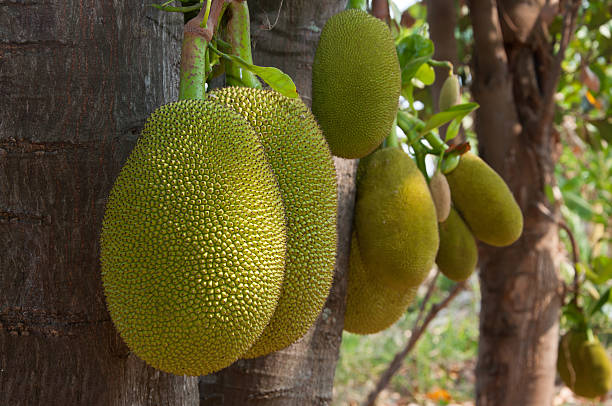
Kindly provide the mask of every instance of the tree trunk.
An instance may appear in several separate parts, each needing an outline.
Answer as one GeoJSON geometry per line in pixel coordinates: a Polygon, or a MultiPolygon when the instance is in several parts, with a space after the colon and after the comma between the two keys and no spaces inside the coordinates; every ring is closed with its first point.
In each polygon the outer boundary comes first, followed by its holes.
{"type": "Polygon", "coordinates": [[[158,106],[177,98],[179,53],[182,34],[181,17],[153,10],[148,1],[106,2],[89,1],[0,2],[0,83],[2,90],[0,101],[0,405],[176,405],[197,404],[197,379],[170,375],[152,369],[130,353],[117,334],[106,310],[100,275],[98,241],[106,198],[118,172],[134,144],[146,117],[158,106]]]}
{"type": "MultiPolygon", "coordinates": [[[[264,357],[250,360],[240,360],[223,371],[201,378],[200,383],[201,405],[274,405],[291,406],[326,405],[331,403],[334,372],[338,357],[343,327],[347,267],[354,201],[354,181],[356,161],[335,158],[338,177],[338,233],[337,256],[334,282],[331,293],[317,322],[303,338],[287,348],[264,357]]],[[[311,68],[320,32],[326,20],[344,8],[345,2],[334,0],[268,0],[250,3],[251,23],[254,62],[259,65],[276,66],[292,77],[303,100],[309,105],[311,100],[311,68]]]]}
{"type": "Polygon", "coordinates": [[[542,213],[543,208],[556,214],[556,208],[551,207],[545,194],[545,186],[554,184],[553,172],[558,141],[552,132],[552,93],[548,91],[557,87],[558,75],[554,60],[545,25],[538,19],[542,5],[508,0],[471,0],[470,7],[475,43],[473,95],[480,106],[476,121],[480,154],[508,183],[523,211],[525,222],[522,237],[512,246],[504,248],[481,247],[480,273],[482,300],[476,394],[478,406],[526,405],[552,405],[558,337],[558,320],[561,301],[555,256],[559,246],[557,225],[542,213]]]}

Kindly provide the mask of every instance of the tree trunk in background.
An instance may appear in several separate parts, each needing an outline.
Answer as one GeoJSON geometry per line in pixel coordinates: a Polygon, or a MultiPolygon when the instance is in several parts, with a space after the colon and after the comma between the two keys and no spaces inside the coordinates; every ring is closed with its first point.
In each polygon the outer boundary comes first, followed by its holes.
{"type": "Polygon", "coordinates": [[[0,405],[185,405],[198,403],[197,379],[174,376],[154,370],[131,354],[118,336],[107,313],[101,284],[98,241],[106,197],[119,170],[133,146],[146,117],[158,106],[177,98],[179,53],[182,36],[181,17],[153,10],[148,1],[106,2],[73,0],[44,2],[0,2],[0,231],[0,405]]]}
{"type": "MultiPolygon", "coordinates": [[[[338,237],[336,267],[332,291],[317,322],[301,340],[285,349],[266,356],[250,360],[241,360],[220,372],[201,378],[200,383],[201,406],[226,405],[292,406],[327,405],[331,403],[334,373],[338,358],[343,326],[349,246],[354,204],[356,160],[346,160],[335,158],[338,180],[338,237]]],[[[267,0],[249,3],[250,11],[254,63],[259,65],[276,66],[292,77],[303,100],[309,105],[311,101],[311,69],[320,32],[327,19],[344,8],[346,1],[330,0],[267,0]]]]}
{"type": "Polygon", "coordinates": [[[476,395],[478,406],[544,406],[552,404],[556,363],[560,299],[555,257],[559,247],[557,226],[546,217],[538,207],[546,207],[555,214],[545,195],[545,186],[554,184],[553,172],[558,141],[554,136],[552,125],[552,93],[547,96],[547,89],[556,89],[558,76],[546,27],[538,18],[543,4],[511,0],[471,0],[470,7],[475,42],[473,95],[480,106],[476,121],[480,154],[509,184],[524,214],[524,231],[519,241],[507,248],[482,247],[480,269],[482,299],[476,395]]]}
{"type": "MultiPolygon", "coordinates": [[[[448,61],[452,63],[456,73],[458,62],[458,53],[457,42],[455,36],[455,30],[457,23],[457,15],[455,7],[455,0],[426,0],[427,12],[427,21],[429,25],[429,35],[435,47],[434,54],[434,59],[441,61],[448,61]]],[[[439,112],[438,105],[439,94],[443,83],[448,76],[448,69],[444,68],[434,67],[436,78],[434,83],[431,88],[434,111],[439,112]]]]}

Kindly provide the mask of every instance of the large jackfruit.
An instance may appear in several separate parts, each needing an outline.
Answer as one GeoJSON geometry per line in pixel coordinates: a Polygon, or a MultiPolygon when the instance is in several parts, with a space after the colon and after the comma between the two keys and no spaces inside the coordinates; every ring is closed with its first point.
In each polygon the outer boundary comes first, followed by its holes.
{"type": "Polygon", "coordinates": [[[609,392],[612,388],[612,365],[605,349],[595,336],[591,341],[587,337],[586,332],[572,330],[563,336],[559,343],[557,363],[557,370],[564,383],[575,393],[580,396],[591,398],[602,396],[609,392]]]}
{"type": "Polygon", "coordinates": [[[458,210],[476,238],[492,246],[504,246],[509,245],[516,241],[521,235],[523,226],[523,219],[521,211],[506,183],[493,169],[477,156],[469,152],[461,156],[458,166],[454,170],[446,175],[451,191],[451,197],[456,209],[458,210]]]}
{"type": "Polygon", "coordinates": [[[346,158],[360,158],[373,151],[389,133],[397,111],[401,85],[401,73],[393,39],[389,30],[385,23],[363,11],[355,9],[350,9],[337,14],[329,19],[323,28],[313,64],[312,91],[312,108],[334,155],[346,158]]]}
{"type": "Polygon", "coordinates": [[[210,99],[231,107],[245,118],[260,136],[270,163],[279,183],[287,218],[287,247],[285,277],[279,304],[269,325],[256,343],[243,357],[250,358],[260,356],[286,347],[304,335],[316,319],[324,304],[332,283],[336,249],[336,219],[337,193],[335,169],[330,151],[313,116],[301,100],[284,97],[277,92],[240,87],[221,89],[210,94],[210,99]]]}
{"type": "Polygon", "coordinates": [[[388,287],[383,283],[364,265],[360,255],[358,241],[355,233],[353,233],[350,251],[346,308],[344,323],[344,330],[359,334],[372,334],[384,330],[393,324],[405,313],[407,308],[416,296],[417,287],[412,287],[399,291],[388,287]]]}
{"type": "Polygon", "coordinates": [[[102,277],[109,313],[122,338],[135,354],[154,367],[173,374],[204,375],[228,366],[248,350],[266,327],[277,305],[283,279],[286,237],[284,212],[279,188],[260,141],[248,123],[235,112],[209,101],[185,100],[159,107],[149,118],[135,147],[117,178],[108,199],[101,235],[101,255],[102,277]]]}
{"type": "Polygon", "coordinates": [[[413,160],[399,148],[386,148],[375,152],[359,162],[357,178],[357,193],[355,211],[355,225],[362,259],[366,267],[376,274],[388,286],[400,290],[419,285],[424,279],[433,265],[439,242],[436,210],[426,181],[413,160]]]}
{"type": "Polygon", "coordinates": [[[439,224],[439,228],[440,246],[435,260],[439,269],[446,277],[457,282],[465,280],[472,274],[476,266],[478,258],[478,253],[475,239],[467,226],[456,211],[451,208],[449,215],[446,221],[439,224]]]}

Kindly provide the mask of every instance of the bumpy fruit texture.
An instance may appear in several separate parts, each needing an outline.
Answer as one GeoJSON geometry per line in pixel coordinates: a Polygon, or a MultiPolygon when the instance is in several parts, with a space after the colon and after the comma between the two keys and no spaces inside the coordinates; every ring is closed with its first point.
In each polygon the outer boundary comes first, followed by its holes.
{"type": "Polygon", "coordinates": [[[492,246],[506,246],[512,244],[520,237],[523,227],[523,219],[521,211],[506,183],[493,169],[477,156],[469,152],[462,156],[457,168],[446,175],[451,191],[451,197],[455,207],[460,213],[476,238],[492,246]]]}
{"type": "Polygon", "coordinates": [[[357,178],[357,194],[355,212],[355,225],[363,262],[385,285],[398,290],[404,290],[409,287],[418,286],[424,279],[433,265],[439,243],[436,210],[426,180],[410,157],[399,148],[386,148],[375,152],[359,162],[357,178]]]}
{"type": "Polygon", "coordinates": [[[210,94],[210,99],[231,107],[245,118],[260,137],[273,170],[278,180],[287,218],[287,248],[285,274],[282,291],[278,306],[269,324],[260,338],[242,358],[253,358],[281,349],[291,344],[304,335],[315,321],[325,302],[332,283],[336,249],[336,218],[337,194],[335,170],[331,154],[323,136],[313,116],[301,100],[284,97],[277,92],[246,88],[233,87],[221,89],[210,94]]]}
{"type": "Polygon", "coordinates": [[[460,100],[460,86],[457,75],[450,75],[445,81],[442,86],[440,93],[438,106],[440,111],[444,111],[457,104],[459,104],[460,100]]]}
{"type": "Polygon", "coordinates": [[[359,334],[374,334],[387,328],[393,324],[405,313],[408,306],[416,296],[417,288],[413,287],[399,291],[389,288],[378,280],[374,274],[366,268],[361,259],[357,238],[354,232],[351,243],[349,265],[347,299],[344,323],[344,330],[359,334]]]}
{"type": "Polygon", "coordinates": [[[401,73],[393,39],[387,25],[382,21],[361,10],[351,9],[337,14],[329,19],[323,28],[313,64],[312,93],[312,108],[334,155],[345,158],[361,158],[374,150],[390,132],[397,111],[401,85],[401,73]]]}
{"type": "Polygon", "coordinates": [[[444,275],[450,279],[458,282],[466,280],[473,272],[476,266],[478,258],[477,248],[475,239],[467,226],[455,210],[451,209],[448,217],[446,221],[439,224],[440,246],[436,258],[436,263],[439,269],[444,275]]]}
{"type": "Polygon", "coordinates": [[[450,189],[446,178],[442,172],[436,171],[430,180],[429,185],[430,190],[435,207],[438,220],[438,222],[443,222],[448,218],[451,208],[451,198],[450,189]]]}
{"type": "Polygon", "coordinates": [[[110,315],[121,336],[135,354],[154,367],[173,374],[202,375],[227,367],[248,350],[266,327],[277,305],[283,279],[286,245],[284,210],[278,185],[258,137],[246,121],[234,112],[210,101],[186,100],[159,107],[148,119],[138,142],[116,180],[108,200],[101,235],[102,279],[110,315]]]}
{"type": "Polygon", "coordinates": [[[564,383],[575,393],[580,396],[591,398],[602,396],[609,392],[612,388],[612,365],[606,353],[605,349],[597,339],[589,341],[585,332],[575,331],[571,331],[562,337],[559,344],[557,363],[557,370],[564,383]]]}

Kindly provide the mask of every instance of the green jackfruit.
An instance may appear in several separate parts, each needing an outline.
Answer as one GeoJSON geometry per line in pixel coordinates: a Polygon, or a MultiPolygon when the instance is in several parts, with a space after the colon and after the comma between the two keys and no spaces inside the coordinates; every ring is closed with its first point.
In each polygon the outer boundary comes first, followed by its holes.
{"type": "Polygon", "coordinates": [[[444,111],[457,104],[459,104],[460,100],[460,86],[457,75],[450,75],[444,82],[442,86],[440,91],[439,102],[438,106],[440,111],[444,111]]]}
{"type": "Polygon", "coordinates": [[[362,259],[366,267],[376,274],[379,279],[389,287],[401,290],[419,285],[424,279],[433,265],[439,242],[436,210],[426,181],[413,160],[399,148],[387,148],[377,151],[359,162],[357,178],[357,193],[355,211],[355,225],[362,259]]]}
{"type": "Polygon", "coordinates": [[[505,182],[493,169],[477,156],[469,152],[462,156],[457,168],[446,175],[451,191],[451,199],[476,238],[492,246],[504,246],[509,245],[516,241],[522,233],[523,221],[521,210],[505,182]]]}
{"type": "Polygon", "coordinates": [[[576,331],[569,331],[560,341],[558,350],[557,369],[564,383],[575,393],[580,396],[591,398],[602,396],[609,392],[612,388],[612,365],[604,348],[596,337],[592,340],[588,340],[586,332],[576,331]]]}
{"type": "Polygon", "coordinates": [[[212,92],[209,98],[232,108],[244,117],[260,136],[270,163],[279,183],[287,218],[287,246],[285,278],[279,303],[270,324],[256,343],[243,357],[250,358],[261,356],[288,346],[304,335],[315,321],[325,302],[332,283],[336,249],[336,219],[337,193],[335,169],[330,151],[313,116],[301,100],[284,97],[276,92],[240,87],[231,87],[212,92]]]}
{"type": "Polygon", "coordinates": [[[360,257],[359,246],[355,233],[353,233],[350,252],[346,309],[344,323],[344,330],[359,334],[372,334],[384,330],[393,324],[405,313],[408,306],[416,296],[417,288],[413,287],[400,291],[390,289],[378,280],[373,273],[366,269],[360,257]]]}
{"type": "Polygon", "coordinates": [[[397,112],[401,83],[400,67],[392,36],[386,24],[382,21],[361,10],[349,9],[330,18],[323,28],[313,64],[312,89],[312,108],[334,155],[346,158],[358,158],[363,157],[377,148],[389,133],[397,112]]]}
{"type": "Polygon", "coordinates": [[[436,263],[439,269],[446,277],[457,282],[465,280],[472,274],[476,266],[478,258],[478,253],[475,239],[467,226],[456,211],[451,208],[450,213],[446,221],[439,224],[440,246],[436,258],[436,263]]]}
{"type": "Polygon", "coordinates": [[[185,100],[159,107],[149,118],[135,147],[117,178],[108,198],[101,234],[101,255],[102,279],[109,312],[122,338],[135,354],[154,367],[173,374],[204,375],[230,365],[250,348],[268,324],[277,304],[284,275],[285,243],[286,238],[284,210],[278,185],[258,137],[246,121],[236,113],[211,101],[185,100]]]}
{"type": "Polygon", "coordinates": [[[443,222],[448,218],[451,208],[451,198],[449,186],[445,176],[441,171],[437,170],[430,180],[429,187],[436,210],[438,222],[443,222]]]}

